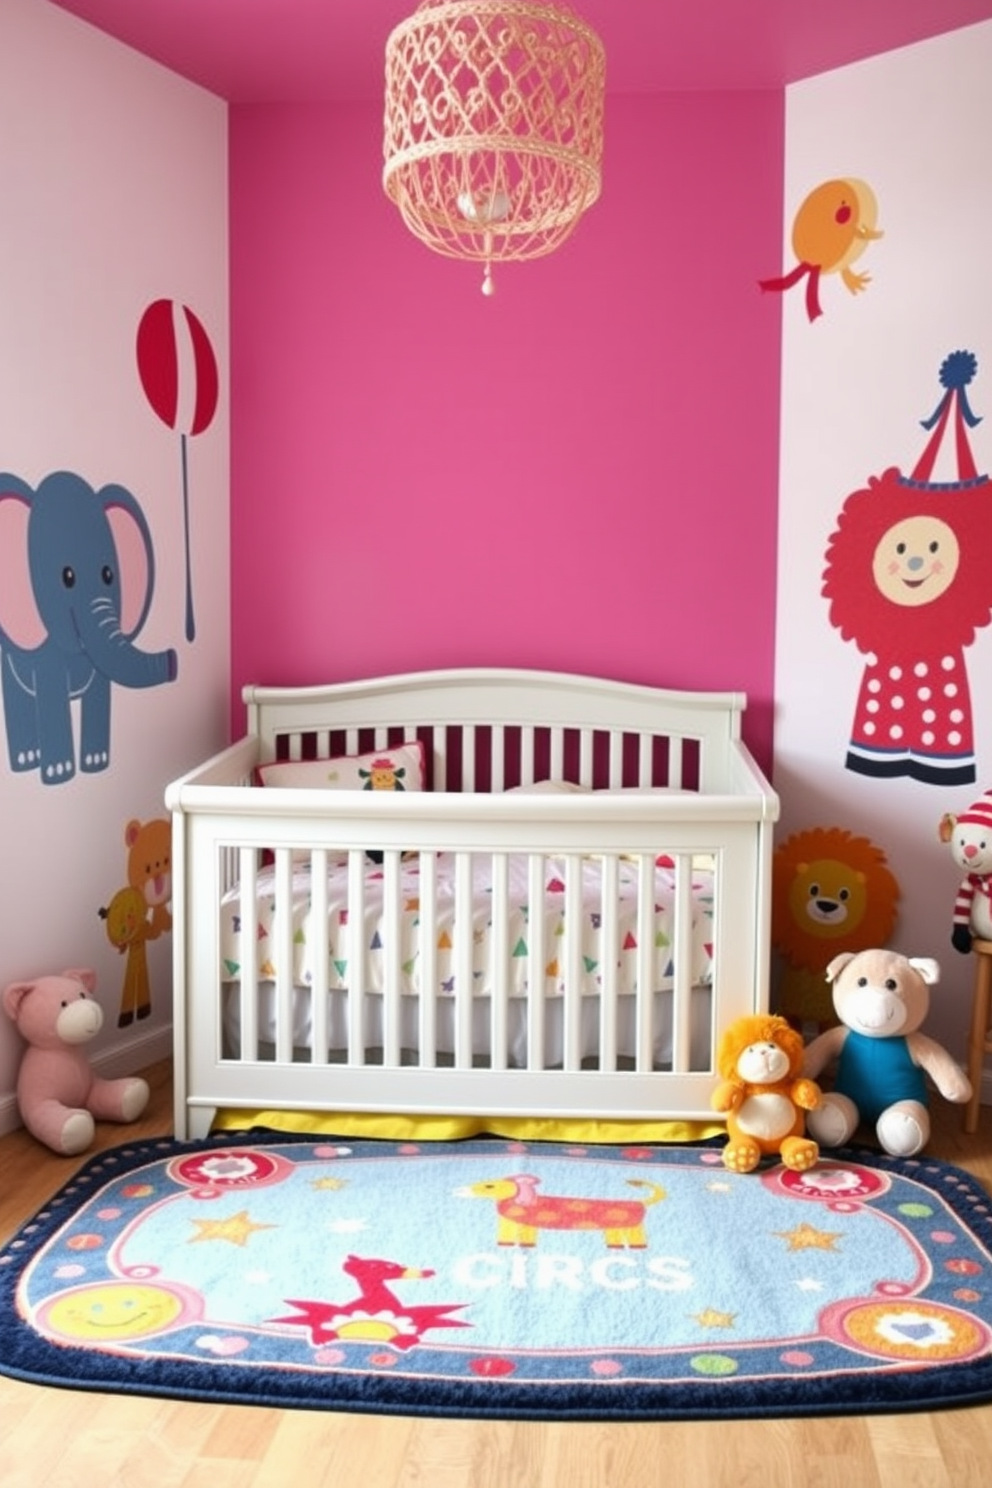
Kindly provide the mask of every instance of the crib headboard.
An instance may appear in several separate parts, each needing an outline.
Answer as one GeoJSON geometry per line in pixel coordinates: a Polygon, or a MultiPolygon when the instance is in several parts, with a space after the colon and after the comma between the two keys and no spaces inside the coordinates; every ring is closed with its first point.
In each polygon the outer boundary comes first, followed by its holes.
{"type": "Polygon", "coordinates": [[[747,792],[750,782],[759,792],[763,783],[741,738],[741,716],[747,701],[740,692],[682,692],[583,676],[518,669],[456,669],[405,674],[309,688],[244,687],[249,733],[257,736],[262,760],[336,757],[420,739],[426,747],[429,787],[436,791],[496,791],[541,779],[565,779],[593,788],[664,786],[716,794],[747,792]]]}

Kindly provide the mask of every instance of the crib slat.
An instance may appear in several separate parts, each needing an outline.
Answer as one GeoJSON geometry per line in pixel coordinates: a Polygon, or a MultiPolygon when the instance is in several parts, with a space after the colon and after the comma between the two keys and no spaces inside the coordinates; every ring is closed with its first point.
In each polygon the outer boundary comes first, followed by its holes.
{"type": "Polygon", "coordinates": [[[650,1071],[653,1062],[654,942],[654,858],[649,855],[640,855],[638,861],[637,905],[636,998],[636,1066],[639,1071],[650,1071]]]}
{"type": "Polygon", "coordinates": [[[437,856],[434,852],[422,851],[419,856],[420,881],[418,918],[419,950],[419,997],[418,1001],[419,1061],[421,1066],[434,1068],[437,1061],[437,995],[438,983],[436,915],[437,903],[437,856]]]}
{"type": "Polygon", "coordinates": [[[509,991],[511,984],[511,953],[509,919],[509,859],[506,853],[492,853],[492,897],[491,904],[492,924],[491,943],[492,966],[490,1062],[493,1070],[506,1070],[508,1061],[508,1033],[509,991]]]}
{"type": "Polygon", "coordinates": [[[600,912],[601,916],[601,963],[599,1065],[601,1070],[613,1072],[617,1067],[617,1031],[619,956],[618,907],[619,883],[619,865],[617,856],[611,853],[604,856],[602,863],[600,912]]]}
{"type": "Polygon", "coordinates": [[[402,912],[400,875],[400,851],[388,848],[384,855],[382,884],[384,898],[381,935],[383,962],[383,1063],[390,1068],[400,1065],[401,928],[402,912]]]}
{"type": "Polygon", "coordinates": [[[532,1070],[542,1070],[545,1062],[544,1017],[545,972],[545,867],[543,855],[533,852],[528,858],[528,906],[527,929],[528,941],[527,976],[527,1067],[532,1070]]]}
{"type": "Polygon", "coordinates": [[[276,1033],[276,1060],[287,1064],[292,1061],[294,980],[293,869],[290,849],[281,847],[275,850],[275,900],[272,933],[273,948],[275,957],[276,1033]]]}
{"type": "Polygon", "coordinates": [[[257,995],[258,971],[257,876],[257,855],[253,848],[243,848],[239,850],[240,916],[239,956],[240,968],[240,1059],[253,1061],[258,1059],[258,999],[257,995]]]}
{"type": "Polygon", "coordinates": [[[616,730],[609,730],[609,784],[611,789],[620,789],[623,785],[623,756],[624,736],[622,731],[616,730]]]}
{"type": "Polygon", "coordinates": [[[684,742],[680,737],[672,735],[669,740],[669,760],[667,784],[674,789],[681,789],[683,781],[683,746],[684,742]]]}
{"type": "Polygon", "coordinates": [[[579,732],[579,780],[581,784],[588,786],[593,785],[593,731],[588,728],[582,728],[579,732]]]}
{"type": "Polygon", "coordinates": [[[562,780],[564,776],[564,757],[565,731],[561,728],[555,727],[550,730],[549,743],[549,777],[553,780],[562,780]]]}
{"type": "Polygon", "coordinates": [[[673,1018],[672,1039],[672,1068],[674,1072],[688,1072],[691,1065],[690,1040],[691,1034],[692,958],[693,935],[692,920],[692,889],[693,861],[691,855],[679,853],[676,857],[676,879],[673,912],[674,924],[674,953],[672,1005],[673,1018]]]}
{"type": "Polygon", "coordinates": [[[455,895],[453,955],[455,1011],[455,1066],[463,1069],[472,1067],[472,1020],[474,989],[473,964],[472,860],[471,853],[458,852],[455,856],[455,895]]]}
{"type": "Polygon", "coordinates": [[[520,726],[520,782],[525,785],[534,783],[535,778],[535,726],[530,724],[525,724],[520,726]]]}
{"type": "Polygon", "coordinates": [[[310,988],[312,1036],[310,1048],[310,1059],[313,1064],[326,1064],[328,1060],[329,1042],[328,1034],[329,966],[328,923],[328,877],[326,849],[318,848],[311,852],[311,891],[309,941],[312,979],[310,988]]]}
{"type": "Polygon", "coordinates": [[[563,1066],[566,1071],[578,1071],[581,1067],[582,961],[582,947],[581,942],[583,918],[582,910],[584,861],[581,856],[569,854],[565,860],[564,944],[561,953],[564,977],[564,995],[563,1066]]]}
{"type": "Polygon", "coordinates": [[[444,792],[447,787],[447,730],[441,726],[430,729],[431,745],[433,760],[433,792],[444,792]]]}
{"type": "Polygon", "coordinates": [[[651,735],[642,732],[639,736],[638,745],[638,773],[637,784],[643,788],[647,788],[653,785],[653,740],[651,735]]]}
{"type": "Polygon", "coordinates": [[[348,918],[347,935],[348,957],[347,974],[348,996],[348,1064],[355,1066],[364,1066],[366,1062],[364,1030],[365,972],[365,885],[364,854],[361,849],[351,849],[348,854],[348,918]]]}
{"type": "Polygon", "coordinates": [[[505,738],[504,731],[501,727],[493,726],[489,732],[491,787],[492,792],[502,791],[505,787],[505,738]]]}
{"type": "Polygon", "coordinates": [[[471,792],[475,790],[475,729],[473,724],[464,724],[461,730],[461,792],[471,792]]]}

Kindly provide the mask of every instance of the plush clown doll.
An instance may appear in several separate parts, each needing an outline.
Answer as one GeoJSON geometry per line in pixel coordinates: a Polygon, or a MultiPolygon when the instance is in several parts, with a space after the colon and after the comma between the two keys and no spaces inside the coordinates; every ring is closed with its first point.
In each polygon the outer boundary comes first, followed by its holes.
{"type": "Polygon", "coordinates": [[[966,873],[959,886],[953,912],[952,944],[958,951],[966,954],[970,951],[973,937],[992,941],[992,789],[959,815],[948,813],[942,818],[939,829],[940,840],[950,846],[953,860],[966,873]]]}

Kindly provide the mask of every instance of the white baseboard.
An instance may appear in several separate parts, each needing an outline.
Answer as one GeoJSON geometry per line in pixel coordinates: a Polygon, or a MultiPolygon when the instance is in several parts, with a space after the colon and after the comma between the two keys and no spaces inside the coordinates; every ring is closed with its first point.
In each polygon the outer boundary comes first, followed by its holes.
{"type": "MultiPolygon", "coordinates": [[[[130,1038],[125,1047],[114,1047],[93,1055],[90,1062],[94,1071],[104,1078],[116,1078],[137,1073],[148,1066],[172,1055],[173,1049],[172,1024],[147,1031],[130,1038]]],[[[13,1131],[22,1125],[15,1092],[0,1095],[0,1136],[13,1131]]]]}

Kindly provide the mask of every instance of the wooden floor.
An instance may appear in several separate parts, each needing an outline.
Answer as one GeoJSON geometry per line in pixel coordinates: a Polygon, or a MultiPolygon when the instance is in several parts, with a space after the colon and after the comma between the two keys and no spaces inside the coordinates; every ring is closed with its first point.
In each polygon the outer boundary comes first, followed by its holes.
{"type": "MultiPolygon", "coordinates": [[[[992,1481],[992,1405],[944,1412],[717,1423],[632,1424],[501,1422],[388,1417],[199,1404],[42,1388],[0,1378],[0,1483],[5,1488],[255,1488],[455,1488],[656,1488],[660,1484],[712,1488],[977,1488],[992,1481]]],[[[65,1181],[83,1159],[57,1159],[21,1131],[0,1139],[0,1239],[5,1239],[65,1181]]],[[[963,1135],[960,1110],[935,1100],[930,1153],[966,1168],[992,1192],[992,1108],[983,1108],[978,1135],[963,1135]]],[[[167,1061],[146,1072],[154,1091],[149,1111],[127,1136],[171,1132],[171,1084],[167,1061]]],[[[98,1146],[118,1145],[121,1128],[100,1127],[98,1146]]]]}

